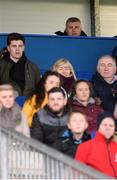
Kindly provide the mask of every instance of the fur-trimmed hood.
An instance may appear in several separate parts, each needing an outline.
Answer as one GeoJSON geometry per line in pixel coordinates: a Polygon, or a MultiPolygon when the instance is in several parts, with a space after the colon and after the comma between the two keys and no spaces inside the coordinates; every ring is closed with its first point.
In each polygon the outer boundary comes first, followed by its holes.
{"type": "Polygon", "coordinates": [[[22,116],[21,114],[21,110],[18,104],[16,103],[14,103],[13,107],[10,109],[8,109],[4,107],[1,108],[0,113],[0,126],[2,126],[6,128],[11,128],[15,129],[17,125],[18,126],[21,122],[22,116]]]}

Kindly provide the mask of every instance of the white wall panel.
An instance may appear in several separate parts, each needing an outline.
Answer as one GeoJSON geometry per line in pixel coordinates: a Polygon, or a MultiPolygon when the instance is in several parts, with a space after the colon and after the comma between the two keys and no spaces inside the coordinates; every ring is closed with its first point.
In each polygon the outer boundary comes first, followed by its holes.
{"type": "Polygon", "coordinates": [[[90,25],[90,9],[89,0],[65,0],[65,2],[61,0],[50,0],[46,1],[42,0],[0,0],[0,32],[12,32],[14,31],[22,33],[26,33],[45,34],[54,34],[55,31],[60,30],[64,30],[64,26],[65,22],[68,17],[75,16],[81,19],[83,28],[85,32],[89,35],[91,34],[90,25]]]}
{"type": "Polygon", "coordinates": [[[117,35],[117,0],[100,0],[100,22],[101,32],[101,36],[108,36],[112,37],[116,35],[117,35]]]}

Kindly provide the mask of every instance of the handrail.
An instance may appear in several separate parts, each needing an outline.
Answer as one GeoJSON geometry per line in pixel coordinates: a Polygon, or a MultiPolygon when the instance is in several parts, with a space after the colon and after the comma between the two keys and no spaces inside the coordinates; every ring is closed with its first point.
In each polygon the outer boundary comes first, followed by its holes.
{"type": "Polygon", "coordinates": [[[9,129],[0,128],[0,138],[2,143],[2,147],[0,149],[5,149],[4,151],[0,152],[0,159],[5,159],[3,165],[3,161],[0,161],[0,173],[1,177],[3,178],[18,179],[16,178],[25,179],[31,178],[34,179],[66,179],[110,179],[112,178],[101,173],[92,168],[74,160],[71,158],[47,146],[46,145],[31,138],[28,138],[19,133],[12,131],[9,129]],[[6,170],[5,168],[6,165],[6,170]]]}

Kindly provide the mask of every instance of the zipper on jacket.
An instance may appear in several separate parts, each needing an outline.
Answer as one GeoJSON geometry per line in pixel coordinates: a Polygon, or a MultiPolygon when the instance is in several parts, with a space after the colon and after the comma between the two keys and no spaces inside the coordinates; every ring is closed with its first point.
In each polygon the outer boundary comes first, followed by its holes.
{"type": "Polygon", "coordinates": [[[111,167],[115,178],[117,178],[117,177],[114,167],[113,167],[110,155],[109,147],[109,143],[107,142],[106,141],[107,147],[107,151],[110,164],[111,167]]]}

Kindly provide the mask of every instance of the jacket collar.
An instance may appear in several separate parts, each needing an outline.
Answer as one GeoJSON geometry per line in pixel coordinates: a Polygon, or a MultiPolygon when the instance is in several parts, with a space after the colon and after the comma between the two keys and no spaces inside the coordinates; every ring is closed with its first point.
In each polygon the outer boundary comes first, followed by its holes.
{"type": "Polygon", "coordinates": [[[47,111],[48,114],[51,114],[49,115],[55,118],[57,118],[55,117],[59,118],[63,116],[68,113],[69,109],[67,106],[64,107],[63,112],[61,116],[58,116],[57,113],[52,112],[52,111],[48,106],[47,104],[44,108],[46,112],[47,111]]]}
{"type": "Polygon", "coordinates": [[[106,142],[107,144],[111,142],[115,142],[113,140],[113,137],[109,140],[105,138],[103,134],[102,134],[98,131],[97,130],[95,137],[96,140],[102,142],[106,142]]]}
{"type": "MultiPolygon", "coordinates": [[[[93,97],[90,97],[88,101],[87,105],[91,104],[95,104],[95,101],[93,97]]],[[[75,95],[73,98],[73,101],[75,101],[82,105],[82,103],[75,95]]]]}

